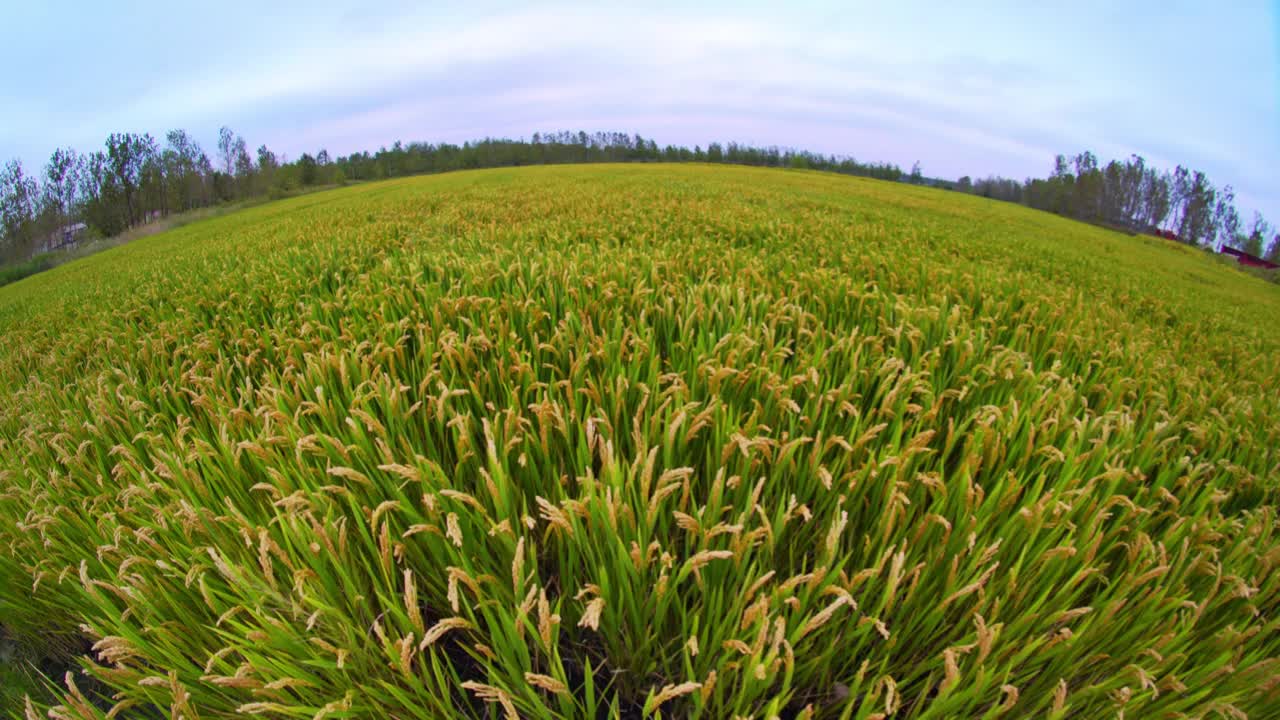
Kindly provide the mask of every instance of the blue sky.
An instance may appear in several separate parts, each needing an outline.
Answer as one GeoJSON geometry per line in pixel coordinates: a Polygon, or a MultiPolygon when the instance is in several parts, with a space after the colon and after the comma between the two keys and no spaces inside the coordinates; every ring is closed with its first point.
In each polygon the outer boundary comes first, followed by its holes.
{"type": "Polygon", "coordinates": [[[471,1],[462,9],[407,2],[359,2],[71,3],[6,3],[0,10],[0,62],[10,71],[0,85],[0,159],[17,158],[38,169],[56,146],[97,149],[109,132],[188,129],[211,151],[221,124],[291,157],[324,148],[337,155],[408,140],[459,141],[486,136],[528,137],[537,130],[576,129],[634,131],[663,143],[703,144],[715,139],[790,146],[909,165],[918,159],[929,176],[1045,175],[1055,153],[1091,149],[1103,159],[1138,152],[1162,167],[1181,163],[1206,171],[1217,184],[1234,184],[1242,216],[1257,208],[1280,222],[1280,13],[1276,2],[936,2],[650,3],[642,8],[603,3],[538,5],[471,1]]]}

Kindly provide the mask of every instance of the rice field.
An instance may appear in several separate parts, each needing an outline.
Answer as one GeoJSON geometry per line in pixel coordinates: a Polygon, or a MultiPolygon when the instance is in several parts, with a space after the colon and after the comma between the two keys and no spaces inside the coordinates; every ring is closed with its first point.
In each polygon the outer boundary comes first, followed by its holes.
{"type": "Polygon", "coordinates": [[[946,191],[815,173],[689,165],[497,169],[371,184],[283,201],[150,237],[0,289],[0,627],[10,650],[1,693],[13,718],[920,718],[1280,718],[1280,291],[1193,250],[946,191]],[[59,666],[48,686],[33,669],[59,666]]]}

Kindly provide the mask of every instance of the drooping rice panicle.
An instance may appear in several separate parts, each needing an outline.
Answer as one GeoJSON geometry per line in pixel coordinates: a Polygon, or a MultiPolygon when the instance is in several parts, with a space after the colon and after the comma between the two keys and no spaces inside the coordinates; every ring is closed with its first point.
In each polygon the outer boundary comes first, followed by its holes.
{"type": "Polygon", "coordinates": [[[277,203],[178,229],[0,289],[0,642],[86,669],[13,706],[15,718],[185,717],[409,718],[676,717],[1265,717],[1280,705],[1280,325],[1280,292],[1193,253],[968,195],[814,173],[728,167],[632,165],[509,169],[374,183],[277,203]]]}

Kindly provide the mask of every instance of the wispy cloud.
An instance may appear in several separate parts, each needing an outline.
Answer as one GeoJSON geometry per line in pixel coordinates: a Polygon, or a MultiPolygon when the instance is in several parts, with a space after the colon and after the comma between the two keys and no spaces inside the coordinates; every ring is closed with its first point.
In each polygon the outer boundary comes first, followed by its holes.
{"type": "MultiPolygon", "coordinates": [[[[101,37],[82,52],[79,74],[60,64],[36,65],[23,83],[0,90],[7,112],[0,151],[38,164],[56,143],[95,144],[110,130],[188,127],[210,140],[218,124],[229,123],[251,140],[294,154],[323,147],[342,153],[403,139],[458,140],[484,135],[523,135],[554,128],[623,129],[687,144],[718,138],[797,146],[907,164],[919,158],[928,172],[945,175],[1001,173],[1017,177],[1044,172],[1054,152],[1091,148],[1104,157],[1140,152],[1159,162],[1196,164],[1249,199],[1280,198],[1272,166],[1280,159],[1274,11],[1262,3],[1210,9],[1084,3],[1070,12],[1022,4],[848,3],[825,5],[618,8],[605,5],[540,7],[490,5],[449,13],[408,3],[338,7],[274,3],[268,11],[234,0],[215,21],[158,5],[132,26],[123,10],[80,9],[83,23],[146,28],[150,35],[117,56],[101,37]]],[[[40,7],[24,9],[19,24],[42,23],[40,7]]],[[[30,54],[19,44],[2,53],[30,54]]]]}

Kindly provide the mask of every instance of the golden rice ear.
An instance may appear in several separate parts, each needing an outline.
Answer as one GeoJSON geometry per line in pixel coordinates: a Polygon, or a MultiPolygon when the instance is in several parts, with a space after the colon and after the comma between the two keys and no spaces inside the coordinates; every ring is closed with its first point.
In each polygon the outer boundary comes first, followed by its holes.
{"type": "MultiPolygon", "coordinates": [[[[1274,293],[1194,254],[965,195],[813,173],[679,165],[515,169],[373,183],[199,223],[0,291],[0,589],[3,630],[46,639],[60,672],[81,651],[93,661],[53,698],[55,718],[279,716],[298,717],[610,717],[932,716],[971,711],[999,716],[1269,715],[1279,687],[1271,622],[1280,588],[1275,506],[1280,410],[1268,381],[1280,374],[1274,293]]],[[[46,715],[34,687],[21,715],[46,715]]]]}
{"type": "Polygon", "coordinates": [[[664,686],[645,703],[645,712],[655,712],[662,704],[679,697],[693,693],[699,690],[703,687],[702,683],[694,682],[686,682],[678,684],[670,684],[664,686]]]}
{"type": "Polygon", "coordinates": [[[564,683],[550,676],[534,673],[524,673],[525,680],[531,684],[554,694],[563,695],[569,695],[569,689],[564,683]]]}

